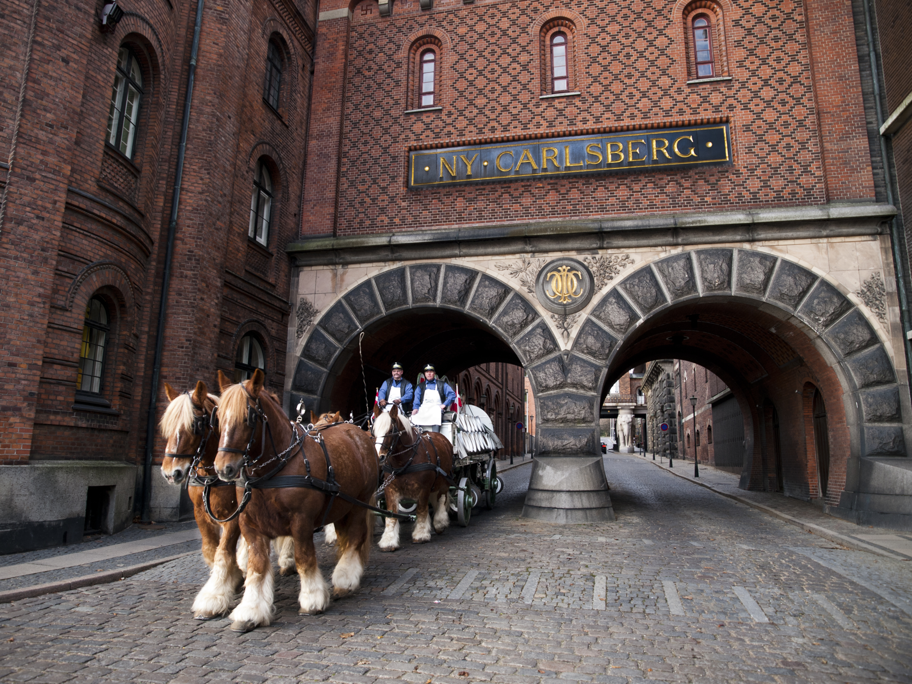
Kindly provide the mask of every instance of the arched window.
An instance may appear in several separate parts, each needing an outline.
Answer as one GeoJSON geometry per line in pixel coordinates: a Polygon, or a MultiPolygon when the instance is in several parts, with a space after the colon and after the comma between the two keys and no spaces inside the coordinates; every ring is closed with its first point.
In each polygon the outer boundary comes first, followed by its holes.
{"type": "Polygon", "coordinates": [[[420,107],[431,107],[435,105],[436,82],[436,52],[432,49],[427,49],[421,54],[420,63],[420,107]]]}
{"type": "Polygon", "coordinates": [[[129,47],[122,46],[119,51],[117,65],[109,110],[107,129],[107,142],[128,158],[132,158],[135,145],[141,98],[143,91],[143,82],[140,66],[133,51],[129,47]]]}
{"type": "Polygon", "coordinates": [[[249,333],[242,337],[237,354],[235,366],[237,378],[239,382],[249,379],[257,368],[265,371],[265,355],[261,344],[253,334],[249,333]]]}
{"type": "Polygon", "coordinates": [[[101,394],[105,352],[108,333],[110,332],[108,310],[100,299],[94,297],[88,301],[86,309],[79,364],[77,376],[77,389],[82,392],[101,394]]]}
{"type": "Polygon", "coordinates": [[[261,159],[257,165],[254,179],[251,203],[248,237],[265,246],[268,244],[269,231],[271,220],[273,193],[272,179],[266,166],[261,159]]]}
{"type": "Polygon", "coordinates": [[[689,448],[690,448],[691,444],[690,435],[688,432],[686,435],[686,447],[689,448]]]}
{"type": "Polygon", "coordinates": [[[567,92],[569,89],[569,81],[567,57],[567,38],[563,32],[556,32],[551,39],[551,93],[567,92]]]}
{"type": "Polygon", "coordinates": [[[268,45],[265,82],[263,99],[274,109],[278,111],[280,99],[280,93],[283,64],[281,50],[274,40],[271,40],[268,45]]]}
{"type": "Polygon", "coordinates": [[[713,77],[715,73],[711,32],[712,33],[710,21],[706,15],[698,15],[693,21],[694,52],[697,78],[702,78],[713,77]]]}
{"type": "Polygon", "coordinates": [[[710,425],[706,427],[707,433],[707,444],[712,444],[712,426],[710,425]]]}

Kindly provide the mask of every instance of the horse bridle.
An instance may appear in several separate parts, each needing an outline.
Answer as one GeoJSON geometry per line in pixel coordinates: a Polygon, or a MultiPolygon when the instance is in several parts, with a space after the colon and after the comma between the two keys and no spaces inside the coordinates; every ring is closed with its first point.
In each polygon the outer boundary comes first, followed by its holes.
{"type": "MultiPolygon", "coordinates": [[[[186,481],[188,485],[192,483],[196,486],[203,486],[214,483],[218,476],[207,477],[207,476],[200,477],[198,471],[202,457],[205,452],[208,441],[212,433],[212,417],[207,415],[204,406],[197,407],[192,400],[192,396],[189,391],[184,393],[191,397],[191,403],[195,409],[199,408],[201,415],[194,414],[191,430],[192,434],[202,436],[194,454],[186,454],[166,451],[164,456],[174,458],[192,458],[189,469],[190,475],[186,481]]],[[[212,416],[217,410],[217,405],[212,408],[212,416]]],[[[177,438],[177,446],[180,442],[179,432],[177,438]]]]}

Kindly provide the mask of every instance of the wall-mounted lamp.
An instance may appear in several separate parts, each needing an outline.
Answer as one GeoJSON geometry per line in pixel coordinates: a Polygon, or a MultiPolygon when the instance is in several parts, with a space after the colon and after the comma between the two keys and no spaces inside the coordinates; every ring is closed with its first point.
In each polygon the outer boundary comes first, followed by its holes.
{"type": "Polygon", "coordinates": [[[103,32],[113,30],[114,26],[124,17],[124,10],[117,4],[117,0],[111,0],[105,3],[101,11],[100,20],[103,32]]]}

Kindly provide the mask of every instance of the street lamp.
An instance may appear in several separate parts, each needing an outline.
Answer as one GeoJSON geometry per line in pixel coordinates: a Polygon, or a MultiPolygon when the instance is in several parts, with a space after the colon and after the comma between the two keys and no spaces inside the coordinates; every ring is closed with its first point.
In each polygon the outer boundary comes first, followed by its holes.
{"type": "Polygon", "coordinates": [[[694,430],[694,456],[695,466],[694,477],[699,479],[699,471],[697,450],[696,429],[696,418],[695,409],[697,402],[697,398],[694,393],[689,399],[692,406],[694,430]]]}

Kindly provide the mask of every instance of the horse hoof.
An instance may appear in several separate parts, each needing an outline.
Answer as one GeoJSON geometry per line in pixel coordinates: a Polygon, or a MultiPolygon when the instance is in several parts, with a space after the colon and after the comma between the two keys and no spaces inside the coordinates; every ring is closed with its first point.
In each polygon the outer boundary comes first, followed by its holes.
{"type": "Polygon", "coordinates": [[[296,568],[280,568],[279,574],[284,577],[290,576],[296,574],[296,568]]]}
{"type": "Polygon", "coordinates": [[[379,547],[381,552],[391,553],[396,551],[399,547],[379,547]]]}
{"type": "Polygon", "coordinates": [[[298,612],[299,615],[310,616],[322,614],[325,610],[310,610],[300,609],[298,612]]]}
{"type": "Polygon", "coordinates": [[[426,539],[413,539],[412,542],[414,544],[422,544],[430,542],[430,538],[426,539]]]}
{"type": "Polygon", "coordinates": [[[246,621],[238,620],[240,621],[235,621],[230,625],[230,630],[237,633],[246,633],[254,630],[257,626],[254,622],[250,621],[246,621]]]}
{"type": "Polygon", "coordinates": [[[215,615],[196,615],[195,614],[194,619],[198,621],[207,621],[212,620],[219,616],[215,615]]]}

